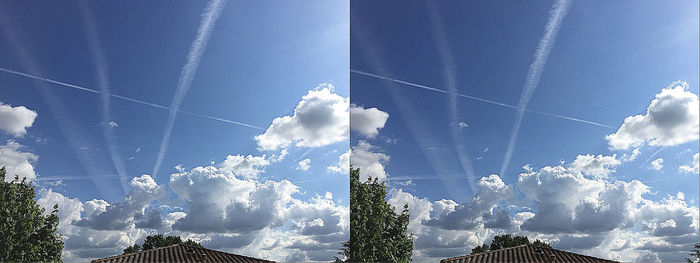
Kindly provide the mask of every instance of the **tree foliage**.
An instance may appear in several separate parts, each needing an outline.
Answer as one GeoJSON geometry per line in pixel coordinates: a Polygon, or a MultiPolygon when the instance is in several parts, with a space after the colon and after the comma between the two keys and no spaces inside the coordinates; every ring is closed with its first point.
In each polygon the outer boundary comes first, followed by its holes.
{"type": "Polygon", "coordinates": [[[391,206],[386,202],[386,187],[384,183],[372,178],[365,182],[360,182],[360,170],[351,168],[350,175],[350,240],[345,244],[340,254],[345,257],[347,262],[410,262],[412,257],[413,243],[412,236],[406,233],[409,220],[408,208],[406,204],[401,214],[397,214],[391,206]]]}
{"type": "Polygon", "coordinates": [[[693,250],[692,248],[689,254],[692,257],[688,258],[685,258],[686,263],[699,263],[700,261],[700,242],[695,244],[693,250]]]}
{"type": "Polygon", "coordinates": [[[198,242],[189,239],[183,242],[179,236],[168,236],[166,237],[161,234],[155,235],[150,235],[145,238],[143,245],[136,244],[129,246],[123,250],[123,254],[133,253],[139,251],[157,248],[164,247],[177,244],[182,244],[202,248],[203,246],[198,242]]]}
{"type": "Polygon", "coordinates": [[[45,210],[36,203],[35,187],[24,178],[20,181],[17,175],[11,183],[3,180],[7,174],[4,166],[0,170],[0,197],[0,262],[60,262],[63,245],[61,236],[56,233],[59,219],[57,214],[59,206],[55,205],[52,212],[45,216],[45,210]]]}
{"type": "Polygon", "coordinates": [[[490,245],[485,244],[472,248],[471,254],[480,253],[501,249],[506,248],[518,246],[520,245],[531,244],[538,247],[547,248],[552,248],[549,244],[542,241],[538,239],[531,243],[526,236],[516,236],[514,237],[509,234],[505,234],[503,235],[499,235],[494,237],[490,245]]]}

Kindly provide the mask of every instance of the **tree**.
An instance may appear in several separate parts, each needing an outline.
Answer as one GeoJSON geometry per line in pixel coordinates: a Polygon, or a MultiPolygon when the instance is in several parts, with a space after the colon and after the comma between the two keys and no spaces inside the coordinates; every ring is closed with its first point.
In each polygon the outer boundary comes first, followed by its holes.
{"type": "Polygon", "coordinates": [[[0,170],[0,196],[0,262],[60,262],[63,246],[62,237],[56,233],[59,220],[58,215],[58,206],[54,204],[53,211],[49,214],[44,216],[45,210],[36,203],[35,187],[24,178],[20,181],[17,175],[12,182],[3,181],[7,173],[4,166],[0,170]]]}
{"type": "Polygon", "coordinates": [[[512,247],[520,245],[529,244],[531,244],[530,243],[527,237],[523,236],[517,236],[513,237],[509,234],[505,234],[505,235],[496,236],[494,237],[490,246],[490,250],[496,250],[504,248],[512,247]]]}
{"type": "Polygon", "coordinates": [[[694,245],[694,247],[689,254],[692,258],[685,258],[686,263],[696,263],[700,262],[700,242],[694,245]]]}
{"type": "Polygon", "coordinates": [[[345,256],[347,262],[410,262],[412,257],[413,243],[412,236],[406,233],[409,220],[408,208],[407,203],[399,215],[386,201],[386,187],[383,182],[370,178],[364,183],[360,181],[360,170],[351,168],[350,175],[350,239],[339,254],[345,256]]]}
{"type": "Polygon", "coordinates": [[[472,248],[471,254],[480,253],[511,247],[528,244],[543,248],[552,248],[549,244],[542,241],[538,239],[531,243],[526,236],[516,236],[514,237],[509,234],[505,234],[503,235],[499,235],[494,237],[490,245],[485,244],[472,248]]]}
{"type": "Polygon", "coordinates": [[[471,254],[473,254],[487,252],[489,251],[489,246],[486,244],[481,245],[483,246],[477,246],[472,249],[471,254]]]}
{"type": "Polygon", "coordinates": [[[161,233],[156,235],[150,235],[145,238],[143,245],[136,244],[129,246],[123,250],[123,254],[133,253],[139,251],[157,248],[164,247],[177,244],[182,244],[190,246],[202,248],[203,246],[199,243],[190,239],[183,242],[179,236],[170,236],[164,237],[161,233]]]}

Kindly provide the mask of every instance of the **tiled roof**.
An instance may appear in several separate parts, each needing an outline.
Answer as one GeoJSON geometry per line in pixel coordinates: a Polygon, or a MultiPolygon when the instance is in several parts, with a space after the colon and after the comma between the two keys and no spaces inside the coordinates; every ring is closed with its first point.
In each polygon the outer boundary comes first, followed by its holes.
{"type": "Polygon", "coordinates": [[[92,263],[128,263],[155,262],[205,262],[257,263],[274,263],[274,261],[263,260],[224,252],[203,248],[193,247],[181,244],[141,251],[133,253],[93,260],[92,263]]]}
{"type": "Polygon", "coordinates": [[[481,253],[451,258],[443,259],[439,262],[444,263],[489,263],[502,262],[525,263],[553,263],[557,262],[578,263],[612,263],[618,261],[614,261],[583,255],[555,249],[541,248],[531,245],[522,245],[518,246],[481,253]]]}

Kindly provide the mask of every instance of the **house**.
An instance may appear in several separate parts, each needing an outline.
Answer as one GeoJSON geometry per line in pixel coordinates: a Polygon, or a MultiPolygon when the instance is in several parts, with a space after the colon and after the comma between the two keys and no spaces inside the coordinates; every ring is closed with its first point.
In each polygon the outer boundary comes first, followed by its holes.
{"type": "Polygon", "coordinates": [[[518,246],[463,256],[443,259],[439,262],[444,263],[490,263],[501,262],[524,263],[543,263],[566,262],[576,263],[580,262],[593,263],[620,263],[615,261],[588,256],[560,250],[548,248],[541,248],[530,244],[518,246]]]}
{"type": "Polygon", "coordinates": [[[151,262],[222,262],[249,263],[274,263],[274,261],[265,260],[218,251],[204,248],[199,248],[181,244],[174,245],[146,250],[117,256],[97,259],[90,262],[95,263],[115,263],[128,262],[132,263],[151,262]]]}

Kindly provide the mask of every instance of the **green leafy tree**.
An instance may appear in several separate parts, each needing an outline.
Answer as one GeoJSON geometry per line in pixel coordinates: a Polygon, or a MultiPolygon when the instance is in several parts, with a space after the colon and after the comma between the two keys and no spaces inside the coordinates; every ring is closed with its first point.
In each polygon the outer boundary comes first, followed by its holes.
{"type": "Polygon", "coordinates": [[[517,236],[513,237],[509,234],[505,234],[505,235],[496,236],[494,237],[490,246],[490,250],[494,250],[511,247],[527,244],[531,244],[530,243],[527,237],[523,236],[517,236]]]}
{"type": "Polygon", "coordinates": [[[123,250],[123,254],[133,253],[139,251],[157,248],[164,247],[177,244],[182,244],[202,248],[203,246],[199,243],[190,239],[183,242],[179,236],[163,236],[161,233],[156,235],[150,235],[145,238],[143,245],[136,244],[129,246],[123,250]]]}
{"type": "Polygon", "coordinates": [[[531,243],[526,236],[516,236],[514,237],[509,234],[505,234],[503,235],[499,235],[494,237],[490,246],[486,244],[472,248],[472,254],[486,252],[506,248],[518,246],[520,245],[531,244],[538,247],[547,248],[552,248],[549,244],[542,241],[538,239],[531,243]]]}
{"type": "Polygon", "coordinates": [[[472,249],[471,254],[473,254],[487,252],[489,251],[489,246],[486,244],[481,245],[483,246],[477,246],[472,249]]]}
{"type": "Polygon", "coordinates": [[[24,178],[20,181],[16,175],[12,182],[5,182],[6,171],[4,166],[0,170],[0,262],[60,262],[63,245],[61,236],[56,233],[59,220],[58,215],[58,205],[54,206],[52,212],[48,215],[44,215],[45,210],[36,203],[35,187],[24,178]]]}
{"type": "Polygon", "coordinates": [[[689,254],[692,257],[690,258],[685,258],[686,263],[699,263],[700,261],[700,242],[694,245],[694,247],[689,254]]]}
{"type": "Polygon", "coordinates": [[[531,244],[537,247],[546,248],[551,248],[549,249],[553,248],[549,244],[542,241],[538,239],[536,240],[531,244]]]}
{"type": "Polygon", "coordinates": [[[350,175],[350,239],[339,254],[343,255],[347,262],[410,262],[412,257],[413,243],[412,236],[406,233],[409,221],[408,206],[406,205],[401,213],[397,214],[391,206],[386,202],[386,187],[384,183],[372,178],[365,182],[360,182],[360,170],[351,168],[350,175]]]}

